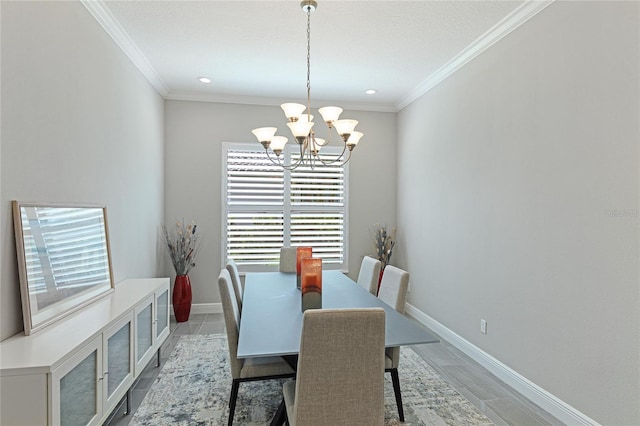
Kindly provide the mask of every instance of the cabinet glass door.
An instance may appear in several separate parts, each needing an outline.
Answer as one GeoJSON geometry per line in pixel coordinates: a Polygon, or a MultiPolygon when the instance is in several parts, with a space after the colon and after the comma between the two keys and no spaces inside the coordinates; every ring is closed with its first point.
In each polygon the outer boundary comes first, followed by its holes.
{"type": "Polygon", "coordinates": [[[104,373],[103,392],[104,398],[103,407],[103,411],[107,413],[111,412],[126,393],[133,383],[134,358],[133,339],[134,330],[133,319],[133,312],[130,312],[112,325],[103,333],[103,355],[104,373]]]}
{"type": "Polygon", "coordinates": [[[60,424],[65,426],[68,425],[87,425],[97,414],[97,409],[96,405],[97,397],[96,390],[97,374],[96,376],[98,359],[97,351],[93,351],[90,355],[81,362],[60,380],[60,424]]]}
{"type": "Polygon", "coordinates": [[[137,350],[137,356],[136,361],[141,361],[147,352],[152,346],[152,338],[153,334],[152,329],[152,304],[148,304],[142,311],[137,314],[137,334],[136,338],[137,350]]]}
{"type": "Polygon", "coordinates": [[[157,298],[157,322],[156,337],[160,337],[168,328],[169,322],[169,317],[168,312],[169,306],[168,289],[160,294],[157,298]]]}
{"type": "Polygon", "coordinates": [[[98,337],[79,350],[67,361],[52,372],[52,424],[67,426],[83,426],[96,424],[102,415],[102,383],[101,379],[102,357],[102,346],[101,337],[98,337]]]}
{"type": "Polygon", "coordinates": [[[132,339],[132,323],[130,315],[126,320],[125,324],[119,325],[119,329],[112,333],[107,331],[107,349],[106,356],[107,368],[105,377],[106,381],[106,394],[108,401],[122,385],[129,381],[133,374],[132,367],[132,349],[131,345],[132,339]]]}
{"type": "Polygon", "coordinates": [[[135,372],[135,376],[139,375],[144,369],[154,354],[155,336],[155,320],[154,316],[155,305],[154,301],[155,295],[151,295],[135,308],[135,323],[134,327],[135,331],[135,364],[134,368],[135,372]]]}

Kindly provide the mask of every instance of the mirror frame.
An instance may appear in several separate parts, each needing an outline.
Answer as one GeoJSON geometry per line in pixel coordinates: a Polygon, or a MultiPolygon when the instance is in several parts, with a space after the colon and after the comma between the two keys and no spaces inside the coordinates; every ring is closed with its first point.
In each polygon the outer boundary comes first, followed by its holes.
{"type": "MultiPolygon", "coordinates": [[[[21,293],[24,330],[25,335],[29,335],[75,312],[112,292],[115,286],[113,276],[107,218],[106,206],[102,205],[63,203],[24,202],[13,200],[12,205],[17,259],[21,293]],[[98,262],[106,265],[99,272],[103,275],[107,275],[106,280],[98,282],[87,289],[60,296],[53,296],[52,301],[45,307],[38,309],[35,291],[31,291],[27,266],[27,258],[25,250],[25,231],[22,221],[22,210],[29,207],[46,208],[81,209],[101,209],[100,221],[103,227],[95,235],[103,239],[105,256],[100,257],[98,262]]],[[[45,260],[50,259],[47,247],[37,247],[38,256],[45,256],[45,260]]],[[[57,290],[54,281],[53,288],[57,290]]]]}

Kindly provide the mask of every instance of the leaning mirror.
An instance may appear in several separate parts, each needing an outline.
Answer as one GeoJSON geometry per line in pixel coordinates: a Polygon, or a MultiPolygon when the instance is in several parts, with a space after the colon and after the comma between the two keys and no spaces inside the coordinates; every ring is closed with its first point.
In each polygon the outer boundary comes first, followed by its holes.
{"type": "Polygon", "coordinates": [[[114,287],[110,256],[106,210],[105,206],[83,205],[59,205],[13,201],[12,203],[24,323],[24,333],[28,335],[77,310],[112,291],[114,287]]]}

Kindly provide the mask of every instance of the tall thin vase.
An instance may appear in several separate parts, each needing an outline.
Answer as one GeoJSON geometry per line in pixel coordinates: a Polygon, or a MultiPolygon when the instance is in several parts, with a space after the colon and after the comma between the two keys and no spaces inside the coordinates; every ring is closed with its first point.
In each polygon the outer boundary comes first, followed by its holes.
{"type": "Polygon", "coordinates": [[[192,299],[192,291],[189,276],[187,275],[176,275],[172,298],[173,308],[177,323],[178,322],[184,322],[188,320],[190,314],[192,299]]]}
{"type": "Polygon", "coordinates": [[[298,289],[302,288],[301,287],[301,261],[303,258],[312,257],[312,247],[296,247],[296,263],[297,277],[296,284],[298,289]]]}

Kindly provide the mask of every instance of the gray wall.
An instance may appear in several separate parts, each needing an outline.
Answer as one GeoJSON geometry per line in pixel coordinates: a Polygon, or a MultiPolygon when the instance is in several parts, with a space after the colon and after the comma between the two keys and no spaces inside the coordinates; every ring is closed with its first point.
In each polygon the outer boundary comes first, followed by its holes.
{"type": "Polygon", "coordinates": [[[2,72],[0,225],[1,229],[0,338],[4,339],[23,330],[10,200],[99,203],[107,206],[115,282],[128,278],[156,276],[162,271],[162,255],[157,248],[158,228],[163,219],[164,115],[163,100],[83,6],[78,2],[11,2],[1,1],[1,50],[2,72]]]}
{"type": "Polygon", "coordinates": [[[398,191],[399,253],[402,265],[411,271],[412,285],[409,302],[456,333],[580,411],[603,424],[640,424],[639,271],[639,65],[640,61],[639,2],[556,2],[398,114],[398,191]],[[488,334],[480,334],[480,318],[488,321],[488,334]]]}
{"type": "MultiPolygon", "coordinates": [[[[203,234],[203,246],[196,263],[196,267],[190,272],[194,304],[219,303],[219,297],[216,281],[222,265],[221,220],[221,190],[222,142],[250,142],[261,148],[251,132],[253,128],[271,125],[280,128],[280,134],[286,134],[283,129],[288,131],[282,110],[276,106],[257,106],[184,101],[166,101],[166,142],[165,215],[168,227],[177,219],[197,219],[203,234]]],[[[357,278],[362,255],[374,253],[370,227],[377,222],[395,224],[396,158],[396,113],[345,111],[342,116],[359,120],[358,127],[365,135],[355,150],[349,164],[350,172],[349,276],[357,278]]],[[[167,260],[165,274],[174,274],[171,265],[167,260]]]]}

